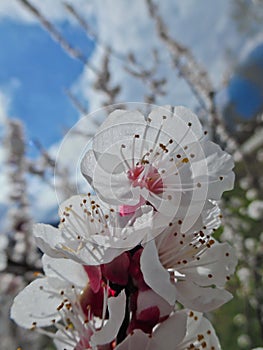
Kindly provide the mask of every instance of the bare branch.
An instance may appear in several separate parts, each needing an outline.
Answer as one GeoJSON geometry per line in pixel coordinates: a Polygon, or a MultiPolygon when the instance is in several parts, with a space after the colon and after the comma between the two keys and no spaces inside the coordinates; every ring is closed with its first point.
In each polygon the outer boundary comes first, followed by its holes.
{"type": "Polygon", "coordinates": [[[108,43],[103,42],[99,36],[91,27],[81,14],[80,12],[76,10],[77,9],[71,5],[73,4],[65,3],[64,4],[65,8],[67,9],[72,16],[79,24],[84,30],[89,38],[92,38],[96,43],[96,45],[100,46],[103,50],[107,51],[111,50],[111,55],[120,60],[124,62],[127,60],[127,57],[119,52],[118,52],[108,45],[108,43]]]}
{"type": "Polygon", "coordinates": [[[72,103],[75,108],[83,115],[87,115],[88,114],[88,110],[79,100],[69,89],[65,89],[65,92],[68,97],[72,103]]]}
{"type": "Polygon", "coordinates": [[[94,72],[96,72],[96,68],[90,64],[88,60],[85,56],[80,50],[75,48],[71,46],[68,42],[55,27],[31,2],[27,0],[16,0],[18,1],[24,6],[35,16],[50,35],[62,48],[69,56],[80,61],[86,66],[94,72]]]}
{"type": "Polygon", "coordinates": [[[19,256],[19,259],[28,262],[35,259],[35,255],[34,254],[35,248],[32,237],[32,219],[29,213],[29,203],[26,178],[27,167],[27,163],[25,155],[25,149],[26,151],[24,131],[22,123],[18,120],[8,120],[8,131],[5,140],[5,144],[7,152],[6,167],[7,165],[8,176],[11,190],[9,194],[10,208],[8,215],[10,222],[10,228],[14,242],[13,247],[10,247],[10,253],[19,256]],[[24,248],[19,250],[19,246],[24,248]]]}
{"type": "Polygon", "coordinates": [[[101,68],[100,72],[97,75],[96,79],[93,85],[94,89],[100,91],[101,91],[107,96],[107,100],[102,104],[105,106],[116,104],[116,99],[121,90],[121,86],[119,85],[111,86],[111,74],[109,64],[110,66],[111,50],[109,49],[107,50],[106,50],[104,55],[102,59],[101,68]]]}
{"type": "MultiPolygon", "coordinates": [[[[158,52],[155,50],[153,50],[154,64],[152,68],[148,69],[144,68],[136,59],[133,53],[129,53],[125,55],[117,51],[106,43],[101,40],[101,39],[95,32],[79,12],[71,4],[65,3],[65,7],[73,17],[77,20],[80,25],[85,31],[87,35],[95,40],[97,45],[101,47],[106,52],[105,57],[111,58],[111,56],[121,61],[123,65],[123,69],[131,75],[143,81],[144,84],[149,87],[151,96],[156,95],[164,95],[165,93],[162,88],[166,81],[164,78],[155,79],[154,76],[156,74],[157,68],[159,64],[158,56],[158,52]]],[[[107,92],[104,87],[103,91],[107,92]]],[[[108,100],[111,101],[111,98],[108,100]]]]}
{"type": "Polygon", "coordinates": [[[186,81],[199,102],[201,103],[202,108],[207,108],[207,104],[213,100],[214,94],[214,90],[211,82],[206,71],[201,66],[196,60],[190,50],[170,36],[167,28],[161,16],[159,15],[157,7],[152,0],[146,0],[146,4],[147,4],[150,15],[155,20],[157,32],[160,38],[168,48],[171,54],[172,59],[174,66],[179,72],[180,76],[182,76],[186,81]]]}
{"type": "Polygon", "coordinates": [[[43,270],[38,267],[29,264],[25,262],[17,262],[10,259],[8,259],[8,263],[6,269],[0,272],[3,273],[10,273],[16,276],[20,276],[24,277],[27,275],[31,275],[32,278],[34,274],[35,275],[41,273],[43,273],[43,270]]]}

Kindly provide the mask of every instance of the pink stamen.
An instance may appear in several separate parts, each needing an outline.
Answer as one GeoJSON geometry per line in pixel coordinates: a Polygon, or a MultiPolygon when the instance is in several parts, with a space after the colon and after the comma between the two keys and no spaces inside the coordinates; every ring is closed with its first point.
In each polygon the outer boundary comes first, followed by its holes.
{"type": "Polygon", "coordinates": [[[150,165],[146,174],[142,174],[145,168],[143,165],[138,165],[133,169],[128,171],[127,174],[130,181],[131,181],[133,186],[135,187],[139,186],[141,188],[146,188],[150,191],[156,194],[159,194],[163,192],[163,182],[161,176],[156,168],[151,165],[150,165]]]}
{"type": "MultiPolygon", "coordinates": [[[[145,166],[140,164],[133,169],[129,170],[127,173],[128,178],[131,182],[133,187],[147,188],[151,192],[155,194],[159,194],[163,192],[164,185],[161,176],[156,168],[150,165],[146,174],[143,174],[145,166]]],[[[141,206],[147,201],[142,197],[140,197],[140,201],[135,205],[132,206],[128,205],[124,205],[120,206],[119,211],[120,215],[123,216],[132,214],[141,206]]]]}

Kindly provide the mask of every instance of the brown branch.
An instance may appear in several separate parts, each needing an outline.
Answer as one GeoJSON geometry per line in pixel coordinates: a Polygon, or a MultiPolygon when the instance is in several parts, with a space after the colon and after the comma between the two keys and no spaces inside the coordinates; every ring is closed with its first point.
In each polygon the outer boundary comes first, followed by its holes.
{"type": "Polygon", "coordinates": [[[179,72],[179,75],[184,78],[194,94],[197,98],[199,102],[205,100],[201,104],[202,107],[206,106],[208,110],[207,105],[213,103],[214,91],[212,84],[207,73],[196,60],[193,55],[191,51],[173,38],[171,37],[165,24],[161,16],[159,15],[157,7],[152,0],[146,0],[146,2],[150,15],[155,21],[157,33],[161,40],[167,47],[169,49],[174,66],[179,72]]]}
{"type": "Polygon", "coordinates": [[[95,32],[87,22],[84,18],[79,11],[77,11],[75,7],[72,6],[72,4],[66,3],[64,3],[65,8],[66,8],[75,20],[79,23],[80,27],[82,27],[89,38],[91,38],[95,41],[97,45],[103,48],[103,50],[107,51],[111,50],[111,55],[120,60],[124,62],[127,60],[127,57],[119,52],[118,52],[112,48],[106,43],[101,40],[101,39],[95,32]]]}
{"type": "Polygon", "coordinates": [[[87,115],[88,114],[88,110],[79,100],[69,89],[65,89],[65,92],[68,97],[72,103],[75,108],[83,115],[87,115]]]}
{"type": "Polygon", "coordinates": [[[10,273],[17,276],[21,276],[23,277],[28,273],[36,274],[41,273],[43,273],[43,270],[40,268],[33,265],[31,265],[25,262],[18,262],[11,260],[13,259],[8,259],[7,265],[6,268],[0,273],[10,273]]]}
{"type": "Polygon", "coordinates": [[[37,18],[42,25],[47,31],[53,39],[55,41],[56,41],[69,56],[80,61],[83,64],[89,68],[94,72],[96,72],[96,68],[89,63],[88,60],[83,53],[79,50],[71,46],[68,42],[62,35],[48,19],[29,1],[27,0],[16,0],[18,1],[31,13],[37,18]]]}
{"type": "Polygon", "coordinates": [[[166,93],[161,89],[167,80],[163,78],[159,79],[155,79],[154,76],[157,70],[157,67],[159,63],[158,58],[158,54],[155,50],[153,53],[154,59],[154,63],[153,67],[149,69],[145,69],[140,63],[138,63],[135,57],[132,53],[128,53],[128,55],[125,55],[117,51],[101,40],[101,39],[95,32],[79,12],[71,4],[65,3],[65,7],[73,17],[79,24],[84,30],[88,36],[95,40],[97,45],[102,47],[103,50],[107,52],[113,57],[121,61],[123,65],[123,69],[131,75],[141,80],[149,87],[151,91],[151,95],[163,95],[166,93]]]}
{"type": "Polygon", "coordinates": [[[89,25],[82,15],[69,3],[66,3],[65,1],[64,5],[65,7],[72,16],[72,17],[76,19],[80,26],[83,28],[87,35],[97,42],[99,42],[100,41],[98,36],[89,25]]]}

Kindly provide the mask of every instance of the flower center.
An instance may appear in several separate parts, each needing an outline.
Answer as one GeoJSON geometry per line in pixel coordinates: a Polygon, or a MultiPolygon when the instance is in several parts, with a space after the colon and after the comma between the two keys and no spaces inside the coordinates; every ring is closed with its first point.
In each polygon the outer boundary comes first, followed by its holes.
{"type": "Polygon", "coordinates": [[[134,168],[130,170],[128,170],[127,175],[129,179],[134,187],[146,188],[151,192],[156,193],[154,194],[159,194],[163,192],[163,182],[161,176],[158,171],[155,167],[151,165],[146,167],[143,165],[139,164],[134,168]]]}
{"type": "MultiPolygon", "coordinates": [[[[137,164],[133,169],[128,170],[127,174],[128,178],[131,182],[133,187],[147,188],[151,192],[155,194],[159,194],[163,192],[164,187],[163,182],[161,176],[158,171],[154,166],[150,165],[145,166],[141,164],[137,164]]],[[[146,199],[141,196],[139,202],[135,205],[129,206],[131,205],[124,205],[120,206],[119,211],[120,215],[123,216],[127,215],[132,214],[141,206],[146,203],[146,199]]]]}

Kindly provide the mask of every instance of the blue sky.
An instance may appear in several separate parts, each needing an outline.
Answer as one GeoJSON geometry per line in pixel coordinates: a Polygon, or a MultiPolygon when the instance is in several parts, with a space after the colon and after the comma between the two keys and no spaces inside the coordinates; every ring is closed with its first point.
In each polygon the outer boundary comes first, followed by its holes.
{"type": "MultiPolygon", "coordinates": [[[[0,52],[0,88],[12,96],[12,101],[10,111],[10,116],[22,119],[25,123],[29,140],[38,139],[45,147],[62,138],[64,128],[69,127],[77,121],[78,117],[78,113],[71,103],[66,95],[64,90],[72,85],[84,68],[81,63],[71,58],[66,54],[62,50],[39,25],[32,25],[16,23],[9,20],[4,20],[0,22],[0,40],[2,49],[0,52]]],[[[67,39],[82,49],[88,57],[91,53],[95,44],[88,39],[79,27],[75,27],[64,21],[59,28],[67,39]]],[[[30,153],[35,153],[32,148],[30,153]]]]}
{"type": "Polygon", "coordinates": [[[263,107],[263,94],[262,90],[263,86],[263,44],[261,43],[251,51],[245,56],[236,69],[233,75],[228,84],[227,92],[228,94],[228,99],[233,106],[234,106],[234,110],[237,116],[241,118],[248,119],[252,116],[254,117],[257,113],[262,113],[263,107]]]}

